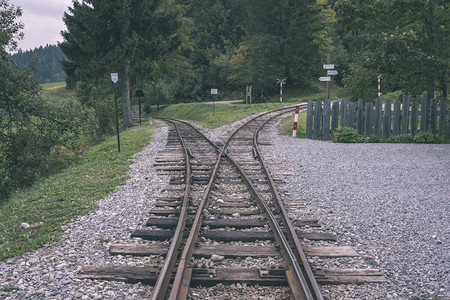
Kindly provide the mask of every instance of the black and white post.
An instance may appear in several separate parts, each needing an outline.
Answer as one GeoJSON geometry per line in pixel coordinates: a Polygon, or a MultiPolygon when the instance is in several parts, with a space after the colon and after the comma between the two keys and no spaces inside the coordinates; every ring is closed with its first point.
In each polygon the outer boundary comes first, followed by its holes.
{"type": "Polygon", "coordinates": [[[118,152],[120,152],[120,144],[119,125],[118,111],[117,94],[117,89],[118,77],[118,73],[111,73],[111,81],[113,82],[115,90],[115,101],[116,119],[116,125],[118,144],[118,152]]]}

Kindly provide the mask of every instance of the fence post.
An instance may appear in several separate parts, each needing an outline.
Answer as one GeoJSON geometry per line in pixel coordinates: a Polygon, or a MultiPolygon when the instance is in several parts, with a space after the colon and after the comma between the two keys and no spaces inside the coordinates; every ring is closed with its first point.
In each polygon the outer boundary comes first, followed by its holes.
{"type": "Polygon", "coordinates": [[[364,130],[363,111],[363,100],[361,99],[358,100],[357,117],[356,124],[356,128],[359,134],[363,134],[364,130]]]}
{"type": "Polygon", "coordinates": [[[400,101],[395,101],[394,103],[393,122],[393,127],[392,134],[395,135],[399,135],[400,131],[400,101]]]}
{"type": "Polygon", "coordinates": [[[315,104],[314,111],[314,122],[313,135],[313,139],[316,140],[320,139],[321,132],[320,128],[322,119],[322,106],[320,101],[315,101],[314,104],[315,104]]]}
{"type": "Polygon", "coordinates": [[[355,118],[356,102],[349,102],[348,113],[348,124],[347,126],[351,128],[355,128],[355,118]]]}
{"type": "Polygon", "coordinates": [[[329,140],[330,138],[330,118],[331,114],[330,107],[331,102],[330,99],[325,99],[323,103],[323,110],[322,129],[322,139],[325,140],[329,140]]]}
{"type": "Polygon", "coordinates": [[[342,128],[346,126],[346,116],[347,104],[347,100],[346,98],[342,98],[341,103],[340,118],[340,127],[342,128]]]}
{"type": "Polygon", "coordinates": [[[437,131],[437,100],[435,99],[431,99],[430,104],[430,129],[435,135],[437,131]]]}
{"type": "Polygon", "coordinates": [[[446,114],[447,112],[446,101],[442,100],[440,102],[439,121],[439,133],[442,134],[445,132],[446,124],[446,114]]]}
{"type": "Polygon", "coordinates": [[[375,101],[375,108],[374,127],[374,132],[376,136],[381,137],[381,127],[382,109],[382,101],[380,97],[377,97],[375,101]]]}
{"type": "Polygon", "coordinates": [[[383,134],[383,138],[389,138],[391,131],[391,102],[390,100],[386,100],[385,102],[385,106],[383,118],[383,131],[382,129],[383,134]]]}
{"type": "Polygon", "coordinates": [[[309,99],[311,100],[308,100],[307,109],[306,126],[305,131],[305,138],[310,139],[312,139],[313,127],[313,100],[309,99]]]}
{"type": "Polygon", "coordinates": [[[406,134],[408,133],[409,117],[409,112],[410,96],[408,95],[403,95],[402,114],[402,125],[401,130],[402,134],[406,134]]]}
{"type": "Polygon", "coordinates": [[[423,132],[428,131],[428,116],[429,112],[428,111],[428,99],[427,95],[422,95],[421,100],[421,125],[420,130],[423,132]]]}
{"type": "Polygon", "coordinates": [[[332,103],[332,128],[331,130],[333,134],[338,128],[339,122],[339,101],[338,103],[337,101],[332,103]]]}
{"type": "Polygon", "coordinates": [[[419,103],[418,101],[415,101],[411,102],[411,133],[414,137],[417,133],[418,129],[418,121],[419,107],[419,103]]]}
{"type": "Polygon", "coordinates": [[[364,134],[366,135],[370,135],[372,132],[372,116],[373,104],[372,102],[368,102],[365,106],[364,119],[365,119],[364,128],[364,134]]]}

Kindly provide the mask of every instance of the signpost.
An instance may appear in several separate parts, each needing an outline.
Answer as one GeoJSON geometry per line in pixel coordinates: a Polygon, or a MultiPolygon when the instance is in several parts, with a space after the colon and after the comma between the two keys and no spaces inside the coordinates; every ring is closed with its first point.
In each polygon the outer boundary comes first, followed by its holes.
{"type": "Polygon", "coordinates": [[[377,75],[378,83],[378,98],[380,98],[382,94],[381,91],[381,79],[382,75],[381,73],[378,77],[377,75]]]}
{"type": "Polygon", "coordinates": [[[323,65],[323,69],[327,70],[327,75],[329,75],[325,77],[321,77],[318,79],[322,82],[327,82],[327,99],[330,99],[330,93],[331,95],[330,89],[330,85],[331,77],[329,76],[333,76],[338,75],[338,71],[332,69],[336,68],[335,67],[335,65],[330,63],[330,54],[328,54],[327,57],[327,64],[325,64],[323,65]]]}
{"type": "Polygon", "coordinates": [[[218,89],[211,89],[211,93],[213,100],[213,117],[215,113],[215,98],[218,93],[218,89]]]}
{"type": "Polygon", "coordinates": [[[136,90],[135,94],[136,95],[134,96],[139,98],[139,124],[141,124],[141,98],[144,97],[144,94],[142,90],[136,90]]]}
{"type": "Polygon", "coordinates": [[[116,119],[116,125],[118,144],[118,152],[120,152],[120,144],[119,125],[118,113],[117,94],[117,87],[118,77],[118,73],[111,73],[111,81],[113,82],[115,89],[115,101],[116,119]]]}
{"type": "Polygon", "coordinates": [[[282,93],[283,83],[284,85],[286,83],[286,79],[281,79],[277,78],[277,83],[281,84],[280,85],[280,103],[282,103],[282,93]]]}

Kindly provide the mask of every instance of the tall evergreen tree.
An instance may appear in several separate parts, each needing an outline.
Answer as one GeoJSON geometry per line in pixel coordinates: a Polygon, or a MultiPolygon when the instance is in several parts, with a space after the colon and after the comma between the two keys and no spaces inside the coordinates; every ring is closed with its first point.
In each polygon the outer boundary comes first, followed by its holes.
{"type": "Polygon", "coordinates": [[[75,0],[72,7],[64,16],[64,21],[67,27],[66,31],[62,32],[64,39],[60,46],[69,59],[62,65],[68,76],[68,83],[72,86],[75,81],[94,81],[98,78],[107,79],[112,71],[120,69],[119,75],[122,85],[122,103],[124,128],[128,128],[133,125],[130,106],[130,78],[133,71],[130,66],[146,59],[155,59],[177,48],[181,41],[177,32],[182,25],[181,10],[169,0],[87,0],[81,1],[75,0]]]}
{"type": "Polygon", "coordinates": [[[250,71],[253,82],[257,83],[257,88],[261,90],[261,94],[265,93],[265,88],[273,91],[275,86],[274,82],[277,77],[287,78],[290,85],[296,87],[305,87],[313,72],[315,64],[319,64],[320,52],[320,39],[319,34],[322,29],[320,15],[321,11],[314,0],[284,0],[280,1],[270,0],[254,0],[246,2],[249,19],[247,34],[248,48],[250,52],[250,71]]]}

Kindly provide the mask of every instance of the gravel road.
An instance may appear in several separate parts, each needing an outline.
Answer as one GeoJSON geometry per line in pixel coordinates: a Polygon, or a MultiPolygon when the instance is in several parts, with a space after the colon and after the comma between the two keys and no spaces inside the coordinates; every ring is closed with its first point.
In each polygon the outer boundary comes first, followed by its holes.
{"type": "MultiPolygon", "coordinates": [[[[366,265],[361,267],[379,268],[384,271],[388,284],[367,284],[359,286],[340,285],[323,287],[324,294],[331,299],[423,299],[428,296],[439,295],[438,299],[450,299],[450,145],[388,144],[339,144],[280,136],[272,129],[270,140],[274,146],[267,148],[266,155],[278,158],[278,163],[271,166],[274,172],[283,165],[284,170],[296,175],[286,178],[287,183],[282,189],[289,191],[291,198],[307,203],[313,214],[327,230],[337,233],[337,245],[348,245],[354,247],[361,255],[366,265]]],[[[342,259],[342,263],[327,262],[335,267],[351,268],[347,261],[342,259]]]]}
{"type": "MultiPolygon", "coordinates": [[[[332,299],[419,299],[423,296],[438,294],[442,300],[450,298],[450,145],[358,144],[343,144],[279,137],[273,129],[269,137],[273,146],[264,147],[265,156],[275,158],[271,167],[272,172],[296,174],[285,178],[287,182],[282,188],[289,197],[307,203],[310,209],[326,230],[336,232],[338,237],[337,245],[352,245],[362,256],[362,267],[381,268],[389,283],[381,284],[322,286],[325,297],[332,299]]],[[[98,202],[98,208],[95,212],[78,218],[67,226],[63,227],[61,239],[35,251],[0,262],[0,299],[142,299],[148,291],[148,287],[138,284],[82,280],[75,278],[80,267],[86,265],[155,263],[159,258],[151,257],[144,261],[119,256],[111,257],[108,252],[109,246],[114,243],[143,241],[129,239],[129,231],[142,225],[157,196],[167,183],[167,179],[158,177],[152,165],[158,152],[165,148],[167,132],[166,126],[159,126],[155,131],[152,142],[137,155],[129,173],[130,178],[125,185],[118,187],[115,192],[98,202]],[[3,287],[17,287],[12,291],[3,291],[3,287]]],[[[232,291],[219,285],[217,292],[221,295],[218,299],[251,299],[255,288],[246,286],[232,291]]],[[[213,130],[205,130],[216,141],[238,123],[213,130]]],[[[355,260],[325,262],[335,267],[348,267],[355,260]]]]}

